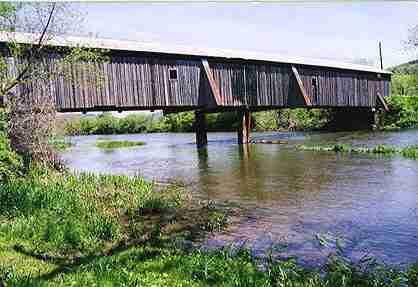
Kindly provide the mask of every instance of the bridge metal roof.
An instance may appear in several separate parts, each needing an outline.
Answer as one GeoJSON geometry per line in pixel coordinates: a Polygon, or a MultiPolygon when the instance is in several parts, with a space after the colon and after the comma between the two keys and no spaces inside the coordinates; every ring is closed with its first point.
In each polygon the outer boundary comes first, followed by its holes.
{"type": "MultiPolygon", "coordinates": [[[[223,58],[273,62],[315,66],[350,70],[386,74],[391,74],[390,72],[375,67],[363,65],[319,59],[305,58],[249,51],[245,51],[226,49],[200,48],[189,47],[181,45],[170,45],[153,42],[143,42],[128,40],[120,40],[99,38],[72,36],[54,36],[47,40],[46,43],[53,46],[76,47],[96,48],[114,50],[133,51],[194,56],[223,58]]],[[[34,44],[38,42],[39,34],[16,32],[0,32],[0,42],[7,42],[14,41],[19,43],[34,44]]]]}

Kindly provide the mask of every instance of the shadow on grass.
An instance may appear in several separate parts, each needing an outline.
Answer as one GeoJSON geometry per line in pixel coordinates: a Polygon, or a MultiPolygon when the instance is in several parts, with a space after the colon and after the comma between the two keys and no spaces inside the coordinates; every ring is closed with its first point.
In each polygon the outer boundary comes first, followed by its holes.
{"type": "MultiPolygon", "coordinates": [[[[176,238],[180,237],[185,242],[197,242],[204,237],[207,233],[213,231],[206,228],[220,228],[219,218],[213,216],[212,210],[208,208],[199,208],[201,209],[183,210],[177,210],[174,216],[168,216],[162,211],[158,214],[153,210],[145,210],[130,218],[125,224],[127,225],[132,224],[137,220],[149,220],[148,224],[142,236],[132,236],[132,238],[120,243],[105,250],[83,256],[54,256],[46,254],[40,254],[21,245],[16,245],[12,248],[20,254],[31,257],[44,262],[53,264],[58,266],[51,271],[36,276],[25,276],[18,278],[15,282],[17,286],[39,286],[66,274],[79,272],[81,268],[93,271],[102,264],[109,264],[106,261],[102,262],[103,258],[111,258],[112,265],[116,265],[110,269],[116,271],[119,269],[118,265],[126,267],[131,263],[135,265],[160,257],[164,250],[171,252],[177,250],[169,247],[176,243],[176,238]],[[126,258],[117,256],[122,253],[130,250],[134,253],[128,253],[126,258]]],[[[156,266],[150,266],[142,267],[145,271],[164,272],[176,269],[176,259],[173,263],[169,260],[168,262],[161,262],[156,266]]],[[[185,251],[188,247],[193,248],[192,244],[188,246],[184,245],[179,250],[185,251]]]]}
{"type": "MultiPolygon", "coordinates": [[[[57,257],[36,253],[30,250],[25,249],[23,246],[17,245],[13,248],[16,252],[43,261],[57,265],[59,266],[50,272],[31,278],[30,280],[26,279],[26,284],[30,282],[35,283],[41,283],[41,281],[46,281],[54,279],[56,276],[73,272],[80,266],[90,264],[104,257],[109,257],[120,254],[122,252],[129,250],[130,248],[144,246],[148,239],[143,239],[141,240],[135,240],[128,243],[123,242],[113,247],[108,250],[93,254],[73,258],[57,257]]],[[[151,252],[146,251],[144,255],[139,258],[137,258],[143,261],[154,258],[160,255],[160,252],[152,250],[151,252]]]]}

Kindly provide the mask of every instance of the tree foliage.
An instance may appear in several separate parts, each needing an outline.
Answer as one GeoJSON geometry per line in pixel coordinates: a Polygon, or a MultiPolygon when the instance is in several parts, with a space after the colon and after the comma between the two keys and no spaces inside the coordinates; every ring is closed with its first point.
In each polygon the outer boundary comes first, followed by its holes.
{"type": "Polygon", "coordinates": [[[417,92],[418,80],[416,74],[396,73],[392,75],[392,83],[391,87],[392,91],[392,94],[396,95],[409,96],[414,96],[417,92]]]}

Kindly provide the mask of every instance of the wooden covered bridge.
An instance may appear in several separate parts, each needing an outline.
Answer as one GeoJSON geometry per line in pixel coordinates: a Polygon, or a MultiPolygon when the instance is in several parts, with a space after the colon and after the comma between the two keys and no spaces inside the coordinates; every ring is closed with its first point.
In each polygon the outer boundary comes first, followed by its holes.
{"type": "MultiPolygon", "coordinates": [[[[203,145],[207,142],[204,113],[234,110],[240,111],[240,128],[238,132],[239,143],[249,142],[250,111],[295,107],[323,108],[329,107],[352,112],[356,119],[361,115],[367,115],[361,119],[367,121],[373,108],[385,107],[384,97],[390,93],[390,73],[373,67],[328,61],[296,58],[267,54],[226,50],[189,48],[180,46],[169,46],[152,43],[91,38],[68,36],[70,37],[56,37],[48,42],[48,45],[70,47],[78,46],[108,50],[109,61],[96,64],[96,68],[104,75],[102,84],[93,86],[87,83],[90,77],[88,70],[73,70],[70,82],[58,76],[51,80],[57,111],[62,112],[114,111],[141,110],[162,110],[166,112],[179,112],[193,109],[196,114],[196,132],[198,145],[203,145]]],[[[33,34],[13,33],[13,40],[22,43],[35,43],[33,34]]],[[[59,59],[60,55],[52,54],[44,60],[52,64],[59,59]]],[[[10,33],[0,35],[0,43],[4,44],[11,37],[10,33]]],[[[28,92],[28,85],[22,85],[17,88],[17,92],[28,92]]]]}

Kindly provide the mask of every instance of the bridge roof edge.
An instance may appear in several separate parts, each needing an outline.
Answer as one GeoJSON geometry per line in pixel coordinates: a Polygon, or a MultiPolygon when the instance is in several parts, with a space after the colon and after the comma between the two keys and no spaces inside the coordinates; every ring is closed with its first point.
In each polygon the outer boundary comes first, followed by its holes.
{"type": "MultiPolygon", "coordinates": [[[[99,38],[72,36],[51,36],[46,40],[46,44],[53,46],[83,47],[90,48],[104,49],[126,51],[149,52],[154,53],[184,55],[191,56],[211,57],[231,59],[236,59],[273,62],[300,65],[316,66],[367,72],[386,74],[391,74],[391,72],[370,66],[320,59],[305,58],[249,51],[244,51],[228,49],[198,48],[188,47],[180,45],[169,45],[153,42],[143,42],[128,40],[120,40],[99,38]]],[[[34,44],[38,42],[39,34],[16,32],[0,32],[0,42],[10,42],[14,41],[19,43],[34,44]]]]}

